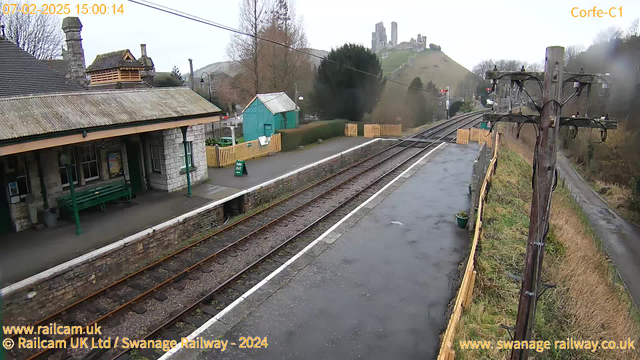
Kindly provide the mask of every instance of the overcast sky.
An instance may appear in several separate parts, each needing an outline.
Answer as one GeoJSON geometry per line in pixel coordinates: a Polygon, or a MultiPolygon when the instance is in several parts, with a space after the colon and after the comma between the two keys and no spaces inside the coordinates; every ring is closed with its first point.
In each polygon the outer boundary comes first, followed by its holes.
{"type": "MultiPolygon", "coordinates": [[[[546,46],[579,44],[590,45],[599,30],[616,25],[626,30],[632,20],[640,16],[640,0],[624,0],[592,2],[559,0],[518,1],[508,0],[483,1],[353,0],[296,0],[295,6],[298,15],[303,17],[309,45],[315,49],[329,50],[350,41],[371,47],[371,36],[375,23],[383,21],[390,41],[391,21],[398,22],[398,41],[406,41],[420,33],[427,36],[427,42],[441,45],[444,52],[468,69],[485,58],[513,58],[531,62],[542,62],[546,46]],[[573,18],[571,8],[590,9],[595,5],[607,12],[611,7],[622,8],[622,15],[615,18],[573,18]]],[[[193,58],[195,70],[212,62],[228,60],[225,52],[231,36],[229,32],[167,14],[126,1],[115,2],[124,5],[124,15],[79,15],[84,27],[82,34],[87,66],[91,63],[97,54],[129,48],[137,58],[140,54],[139,44],[146,42],[149,56],[153,58],[157,71],[169,71],[176,64],[184,74],[188,72],[188,58],[193,58]]],[[[155,0],[154,2],[236,28],[238,27],[239,0],[155,0]]],[[[71,0],[66,2],[74,4],[92,2],[71,0]]],[[[110,5],[114,2],[104,1],[101,3],[110,5]]]]}

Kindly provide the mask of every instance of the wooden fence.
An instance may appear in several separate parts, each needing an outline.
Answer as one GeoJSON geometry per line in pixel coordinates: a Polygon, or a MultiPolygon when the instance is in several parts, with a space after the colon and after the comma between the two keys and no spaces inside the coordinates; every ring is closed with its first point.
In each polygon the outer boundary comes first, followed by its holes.
{"type": "Polygon", "coordinates": [[[347,123],[345,126],[345,136],[350,137],[357,137],[358,133],[358,128],[357,124],[347,123]]]}
{"type": "Polygon", "coordinates": [[[364,136],[365,138],[369,138],[380,137],[381,135],[380,133],[381,129],[379,124],[365,124],[364,127],[364,136]]]}
{"type": "Polygon", "coordinates": [[[206,147],[207,159],[207,165],[210,167],[222,167],[234,164],[236,160],[246,160],[268,155],[269,154],[281,151],[281,134],[273,134],[268,144],[264,146],[260,145],[258,140],[255,140],[239,144],[234,146],[222,147],[208,146],[206,147]]]}
{"type": "Polygon", "coordinates": [[[458,292],[453,310],[439,350],[438,360],[451,360],[455,359],[454,342],[455,331],[461,316],[463,309],[468,309],[471,304],[472,297],[476,276],[476,270],[474,269],[475,255],[481,231],[482,223],[481,219],[484,200],[486,196],[487,187],[493,173],[497,159],[497,153],[499,137],[496,133],[495,146],[493,149],[493,155],[486,174],[479,195],[478,207],[473,240],[463,279],[458,292]]]}
{"type": "Polygon", "coordinates": [[[380,124],[381,128],[380,132],[382,137],[383,136],[402,136],[402,125],[400,124],[380,124]]]}
{"type": "Polygon", "coordinates": [[[383,136],[402,136],[402,124],[395,125],[397,124],[364,124],[364,137],[371,138],[383,136]]]}
{"type": "Polygon", "coordinates": [[[457,131],[456,144],[468,144],[469,141],[473,141],[477,142],[481,145],[485,143],[490,147],[492,147],[493,139],[489,130],[474,128],[469,129],[458,129],[457,131]]]}
{"type": "Polygon", "coordinates": [[[469,129],[458,129],[457,132],[456,139],[456,143],[459,144],[468,144],[469,140],[469,129]]]}
{"type": "Polygon", "coordinates": [[[475,128],[471,128],[470,131],[469,140],[478,142],[480,144],[487,143],[488,146],[492,146],[492,139],[489,130],[475,128]]]}

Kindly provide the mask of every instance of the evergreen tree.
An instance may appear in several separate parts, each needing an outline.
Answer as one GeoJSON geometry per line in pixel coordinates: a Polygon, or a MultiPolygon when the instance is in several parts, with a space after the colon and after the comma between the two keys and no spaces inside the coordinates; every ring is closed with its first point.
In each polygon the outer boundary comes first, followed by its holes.
{"type": "Polygon", "coordinates": [[[351,44],[346,44],[339,48],[332,50],[319,65],[314,84],[314,103],[321,116],[327,119],[340,118],[355,121],[361,121],[365,112],[368,113],[372,111],[377,103],[384,87],[386,81],[383,77],[382,66],[377,56],[361,45],[351,44]],[[336,64],[336,63],[347,65],[350,69],[336,64]],[[356,70],[365,72],[370,74],[363,73],[356,70]]]}
{"type": "Polygon", "coordinates": [[[178,70],[177,66],[172,67],[171,76],[174,80],[176,80],[181,83],[182,85],[184,81],[179,69],[178,70]]]}

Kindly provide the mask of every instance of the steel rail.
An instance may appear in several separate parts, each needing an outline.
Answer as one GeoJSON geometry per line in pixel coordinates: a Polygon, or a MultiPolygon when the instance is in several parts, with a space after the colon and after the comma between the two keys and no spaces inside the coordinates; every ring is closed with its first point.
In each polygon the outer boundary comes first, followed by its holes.
{"type": "MultiPolygon", "coordinates": [[[[164,330],[167,329],[179,321],[183,317],[191,313],[204,303],[209,301],[219,292],[228,286],[249,271],[277,252],[322,221],[349,203],[354,199],[405,164],[420,155],[440,141],[459,129],[457,128],[450,131],[405,160],[380,176],[365,187],[342,202],[337,206],[318,218],[301,230],[237,273],[229,278],[206,295],[155,329],[144,336],[141,340],[147,340],[157,335],[164,330]]],[[[115,360],[121,356],[132,350],[130,348],[119,353],[110,359],[115,360]]],[[[477,120],[473,119],[461,126],[465,126],[477,120]]]]}
{"type": "Polygon", "coordinates": [[[367,161],[408,141],[427,132],[431,132],[454,122],[463,119],[462,118],[454,118],[425,130],[419,133],[411,135],[400,142],[382,150],[336,173],[311,184],[293,193],[246,217],[240,220],[222,227],[206,237],[174,252],[136,271],[97,291],[34,323],[29,325],[34,327],[40,325],[85,302],[137,275],[160,264],[165,261],[215,236],[224,231],[228,230],[281,203],[313,187],[321,184],[367,161]]]}
{"type": "MultiPolygon", "coordinates": [[[[228,230],[261,213],[311,188],[321,184],[378,156],[406,142],[412,142],[412,139],[418,137],[423,138],[439,132],[478,114],[471,112],[429,128],[419,133],[408,137],[388,148],[382,150],[340,171],[304,188],[253,214],[220,229],[208,236],[161,259],[127,276],[43,319],[32,326],[36,326],[61,315],[71,309],[99,295],[131,278],[159,265],[181,253],[215,236],[224,231],[228,230]]],[[[92,326],[114,315],[155,292],[208,261],[244,241],[253,235],[280,221],[293,212],[309,204],[318,198],[326,195],[366,172],[371,170],[411,147],[407,146],[399,151],[390,155],[320,194],[280,216],[272,220],[237,240],[192,265],[121,305],[104,315],[84,326],[92,326]]],[[[28,360],[38,358],[53,349],[45,349],[28,358],[28,360]]],[[[64,338],[65,341],[75,336],[71,335],[64,338]]],[[[477,119],[475,119],[462,125],[463,126],[477,119]]]]}

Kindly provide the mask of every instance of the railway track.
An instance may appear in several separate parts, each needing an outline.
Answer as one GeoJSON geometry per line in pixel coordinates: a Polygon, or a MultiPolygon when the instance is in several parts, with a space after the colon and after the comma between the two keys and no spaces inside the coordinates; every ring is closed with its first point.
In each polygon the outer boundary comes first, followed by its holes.
{"type": "MultiPolygon", "coordinates": [[[[173,253],[57,312],[33,324],[34,326],[50,324],[90,326],[96,324],[102,327],[102,337],[125,336],[134,339],[148,339],[156,337],[170,339],[183,337],[202,324],[306,245],[306,239],[330,222],[330,218],[360,203],[356,199],[364,196],[382,182],[429,148],[415,149],[416,139],[436,138],[442,140],[459,128],[479,121],[478,112],[457,117],[437,125],[370,156],[339,172],[306,187],[241,220],[223,227],[204,239],[173,253]]],[[[20,359],[82,357],[127,358],[126,352],[118,353],[114,350],[100,350],[90,353],[86,350],[69,350],[65,353],[59,350],[39,349],[30,353],[11,353],[12,357],[20,359]]],[[[147,358],[159,358],[158,352],[144,353],[147,358]]],[[[62,337],[68,341],[72,336],[62,337]]]]}

